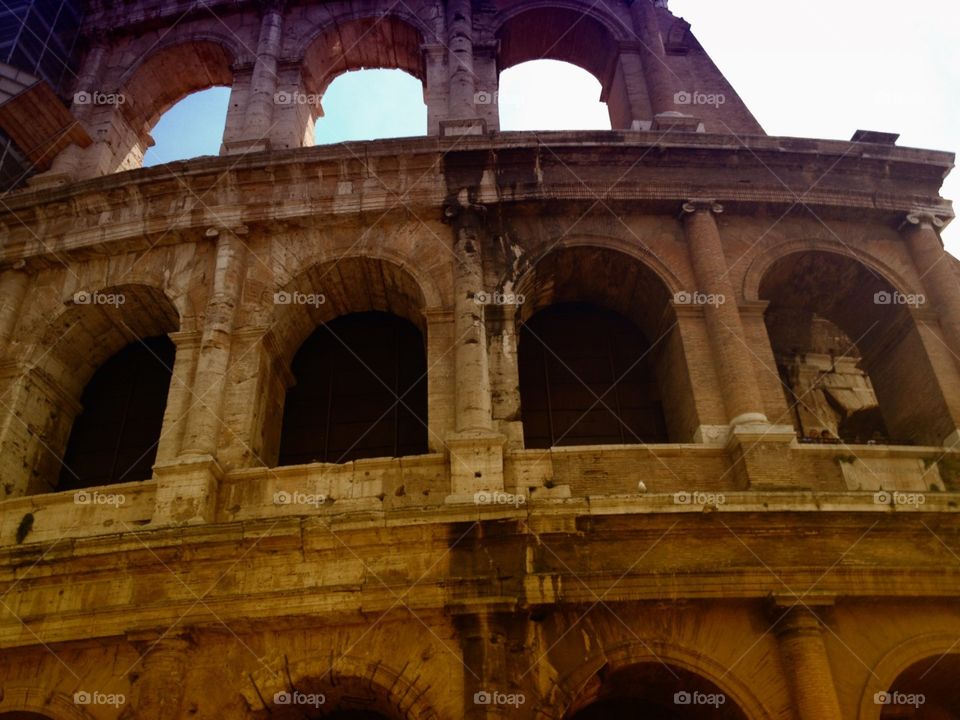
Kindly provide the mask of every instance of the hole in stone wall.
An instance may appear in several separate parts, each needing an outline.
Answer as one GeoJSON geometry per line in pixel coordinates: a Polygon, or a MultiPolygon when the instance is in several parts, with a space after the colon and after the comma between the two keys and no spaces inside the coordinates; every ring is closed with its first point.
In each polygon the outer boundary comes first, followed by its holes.
{"type": "Polygon", "coordinates": [[[163,114],[150,133],[155,143],[145,154],[143,163],[145,167],[204,156],[217,156],[220,152],[230,95],[230,87],[212,87],[184,97],[163,114]]]}
{"type": "Polygon", "coordinates": [[[576,703],[576,710],[567,716],[572,720],[633,720],[638,717],[648,720],[746,720],[746,714],[712,682],[703,677],[685,669],[660,663],[642,663],[620,669],[612,673],[602,673],[596,678],[599,682],[590,684],[588,694],[576,703]]]}
{"type": "Polygon", "coordinates": [[[760,298],[769,302],[765,317],[770,343],[779,368],[786,399],[801,440],[858,443],[939,445],[952,431],[948,412],[929,356],[910,309],[922,305],[923,297],[904,294],[873,270],[846,255],[823,251],[802,251],[781,257],[769,267],[760,284],[760,298]]]}
{"type": "Polygon", "coordinates": [[[562,303],[538,312],[521,327],[519,346],[519,370],[525,445],[534,449],[563,445],[582,445],[657,442],[668,442],[665,421],[648,341],[633,323],[616,313],[585,303],[562,303]]]}
{"type": "Polygon", "coordinates": [[[875,699],[882,707],[881,720],[949,720],[960,716],[960,689],[956,682],[960,668],[960,654],[936,655],[913,664],[898,676],[888,690],[875,699]]]}
{"type": "Polygon", "coordinates": [[[427,109],[423,99],[423,86],[420,80],[399,69],[367,69],[343,73],[336,77],[327,88],[322,97],[324,116],[317,119],[314,134],[316,144],[328,144],[347,141],[380,139],[400,137],[422,136],[427,134],[427,109]]]}
{"type": "Polygon", "coordinates": [[[423,336],[411,322],[387,313],[365,312],[341,316],[318,328],[302,345],[292,363],[295,384],[288,390],[284,408],[279,462],[280,466],[320,462],[342,463],[361,458],[413,455],[427,452],[427,393],[426,360],[423,336]]]}
{"type": "Polygon", "coordinates": [[[175,354],[175,346],[167,336],[158,336],[139,340],[127,346],[104,363],[87,384],[80,401],[83,409],[74,422],[63,461],[57,490],[65,490],[147,479],[151,477],[159,440],[175,354]]]}
{"type": "Polygon", "coordinates": [[[607,103],[600,101],[602,89],[600,82],[588,71],[567,62],[552,60],[536,60],[522,63],[500,73],[498,103],[501,131],[554,130],[610,130],[611,124],[607,103]]]}

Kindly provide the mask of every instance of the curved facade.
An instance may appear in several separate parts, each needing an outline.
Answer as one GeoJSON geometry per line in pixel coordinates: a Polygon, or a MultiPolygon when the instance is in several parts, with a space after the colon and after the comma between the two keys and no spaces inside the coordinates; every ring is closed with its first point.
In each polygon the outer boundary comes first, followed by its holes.
{"type": "Polygon", "coordinates": [[[960,714],[953,678],[960,665],[960,515],[960,282],[937,233],[953,212],[939,192],[953,155],[900,147],[874,133],[847,142],[767,137],[681,20],[659,2],[330,3],[89,3],[77,93],[124,98],[118,102],[75,102],[71,111],[92,142],[71,146],[0,207],[0,573],[0,719],[349,718],[733,718],[739,720],[944,719],[960,714]],[[325,89],[337,74],[361,67],[402,68],[422,81],[430,118],[428,137],[308,148],[325,89]],[[498,133],[495,83],[500,70],[542,56],[574,62],[601,80],[614,131],[498,133]],[[183,95],[215,84],[233,88],[221,155],[139,170],[154,122],[183,95]],[[691,100],[698,93],[725,97],[713,106],[691,100]]]}

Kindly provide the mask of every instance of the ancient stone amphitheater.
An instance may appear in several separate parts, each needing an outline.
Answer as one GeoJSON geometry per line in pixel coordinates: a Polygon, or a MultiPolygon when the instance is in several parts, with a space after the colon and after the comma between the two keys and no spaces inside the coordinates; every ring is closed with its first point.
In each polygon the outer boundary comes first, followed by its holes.
{"type": "Polygon", "coordinates": [[[37,172],[0,203],[0,720],[326,718],[422,720],[470,718],[820,720],[960,717],[960,277],[938,234],[953,212],[938,192],[954,156],[898,146],[894,135],[862,130],[849,142],[767,136],[690,31],[660,0],[264,0],[94,0],[84,3],[79,65],[67,95],[5,63],[0,125],[37,172]],[[399,68],[421,80],[429,118],[426,137],[312,147],[324,91],[336,76],[360,68],[399,68]],[[600,80],[613,131],[527,133],[498,131],[499,72],[538,57],[570,61],[600,80]],[[183,96],[214,85],[232,88],[220,155],[141,169],[156,119],[183,96]]]}

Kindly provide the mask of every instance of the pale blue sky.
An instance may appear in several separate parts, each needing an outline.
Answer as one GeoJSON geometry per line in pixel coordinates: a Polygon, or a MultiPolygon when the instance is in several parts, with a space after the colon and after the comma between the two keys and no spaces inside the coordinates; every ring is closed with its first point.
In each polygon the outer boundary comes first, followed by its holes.
{"type": "MultiPolygon", "coordinates": [[[[956,151],[960,145],[960,2],[953,0],[917,0],[911,4],[887,0],[807,0],[801,4],[763,0],[671,0],[671,11],[692,23],[695,34],[770,135],[848,139],[859,128],[901,133],[899,145],[956,151]]],[[[325,116],[317,122],[317,143],[426,134],[426,113],[419,81],[399,71],[365,71],[341,76],[331,84],[323,100],[325,116]]],[[[600,84],[586,72],[562,63],[543,61],[513,68],[501,74],[501,129],[588,129],[609,127],[605,106],[599,102],[600,84]]],[[[218,154],[229,90],[219,87],[184,99],[162,118],[152,132],[158,144],[147,153],[146,165],[201,155],[218,154]]],[[[960,255],[960,224],[959,220],[943,233],[949,250],[960,255]]],[[[942,191],[947,198],[960,198],[960,171],[953,172],[942,191]]]]}

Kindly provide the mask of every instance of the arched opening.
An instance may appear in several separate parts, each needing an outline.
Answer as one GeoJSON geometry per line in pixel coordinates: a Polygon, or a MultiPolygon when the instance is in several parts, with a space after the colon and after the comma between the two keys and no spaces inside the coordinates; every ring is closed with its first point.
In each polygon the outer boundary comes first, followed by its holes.
{"type": "MultiPolygon", "coordinates": [[[[585,70],[602,87],[599,99],[607,105],[609,122],[606,127],[631,128],[633,112],[619,61],[620,42],[607,24],[586,12],[565,8],[534,8],[509,16],[496,31],[499,47],[497,70],[499,74],[527,62],[549,60],[561,62],[546,64],[538,63],[530,69],[542,80],[537,92],[551,89],[556,97],[550,103],[556,103],[560,114],[558,120],[574,117],[573,102],[567,91],[584,83],[583,78],[559,67],[563,62],[585,70]],[[574,82],[569,88],[564,82],[574,82]]],[[[500,102],[511,102],[510,78],[506,77],[506,89],[501,81],[500,102]]],[[[531,70],[518,68],[520,77],[531,70]]],[[[560,130],[577,126],[561,124],[560,130]]],[[[509,122],[511,117],[508,111],[503,117],[509,122]]],[[[590,104],[597,99],[593,95],[590,104]]]]}
{"type": "Polygon", "coordinates": [[[373,69],[347,72],[336,77],[327,88],[323,97],[323,116],[315,123],[315,144],[327,144],[346,141],[421,136],[427,134],[427,107],[423,100],[423,85],[417,78],[401,70],[391,69],[373,69]],[[389,112],[380,112],[381,108],[390,108],[389,112]]]}
{"type": "MultiPolygon", "coordinates": [[[[73,442],[74,450],[67,450],[76,419],[86,409],[103,418],[114,392],[126,399],[129,389],[114,383],[116,389],[99,393],[107,405],[89,402],[90,394],[98,387],[109,387],[120,377],[130,377],[127,364],[130,354],[143,356],[145,338],[161,338],[149,341],[150,347],[169,369],[173,363],[168,336],[179,329],[180,321],[177,309],[163,291],[153,286],[131,284],[77,292],[64,310],[34,337],[29,370],[16,380],[16,390],[11,400],[11,416],[18,420],[9,424],[0,442],[0,458],[17,458],[17,462],[4,464],[5,485],[14,490],[9,494],[31,494],[62,490],[61,479],[69,487],[77,487],[82,481],[62,472],[65,453],[76,459],[66,461],[72,467],[87,462],[76,455],[87,447],[107,448],[118,439],[118,426],[99,425],[99,420],[86,423],[91,433],[99,433],[94,440],[73,442]],[[134,346],[115,361],[123,374],[102,368],[115,356],[130,346],[134,346]]],[[[144,418],[118,413],[111,417],[126,419],[131,438],[144,431],[144,418]]],[[[153,398],[161,418],[167,397],[153,384],[148,395],[153,398]]],[[[129,400],[133,404],[147,388],[138,386],[129,400]]],[[[121,473],[106,475],[120,481],[121,473]]],[[[129,473],[122,479],[132,479],[129,473]]]]}
{"type": "Polygon", "coordinates": [[[175,354],[175,346],[167,336],[156,336],[139,340],[128,345],[104,363],[96,372],[84,390],[80,402],[82,410],[74,421],[63,459],[57,489],[64,490],[150,479],[161,431],[175,354]]]}
{"type": "Polygon", "coordinates": [[[678,339],[677,322],[665,283],[647,265],[615,251],[593,247],[571,247],[552,252],[540,260],[516,288],[525,297],[519,312],[518,354],[521,414],[526,447],[547,447],[558,445],[676,442],[688,439],[697,425],[682,342],[678,339]]]}
{"type": "Polygon", "coordinates": [[[154,143],[145,153],[143,163],[144,167],[204,156],[218,156],[222,142],[231,89],[224,87],[212,87],[188,95],[169,108],[160,118],[152,130],[151,136],[154,143]]]}
{"type": "Polygon", "coordinates": [[[423,102],[423,86],[426,76],[422,55],[423,35],[416,27],[395,16],[388,15],[354,20],[327,28],[314,38],[305,50],[301,80],[304,97],[280,106],[279,113],[296,113],[308,141],[333,142],[350,139],[426,134],[426,111],[423,102]],[[376,73],[371,70],[392,70],[403,72],[376,73]],[[419,81],[419,93],[413,81],[419,81]],[[405,132],[416,127],[414,134],[405,132]]]}
{"type": "Polygon", "coordinates": [[[632,665],[594,679],[588,686],[588,690],[566,716],[570,720],[680,720],[749,720],[744,711],[713,682],[697,674],[682,668],[655,662],[632,665]]]}
{"type": "Polygon", "coordinates": [[[288,389],[285,401],[278,464],[282,466],[318,462],[341,463],[362,458],[413,455],[427,453],[427,387],[425,343],[420,330],[407,320],[388,313],[374,311],[348,314],[321,325],[301,346],[292,363],[293,385],[288,389]]]}
{"type": "Polygon", "coordinates": [[[258,716],[272,720],[394,720],[418,716],[408,709],[406,713],[397,710],[401,703],[393,694],[394,688],[387,689],[367,678],[337,675],[333,682],[327,674],[320,679],[308,677],[297,680],[295,689],[284,689],[273,696],[274,701],[266,711],[258,716]]]}
{"type": "Polygon", "coordinates": [[[956,720],[960,715],[960,688],[956,681],[960,674],[960,653],[930,657],[915,663],[899,674],[887,691],[875,694],[873,701],[881,707],[880,720],[956,720]]]}
{"type": "MultiPolygon", "coordinates": [[[[122,136],[116,139],[118,170],[142,167],[147,149],[153,142],[150,133],[164,114],[183,99],[210,88],[230,87],[233,83],[233,58],[227,49],[218,42],[203,40],[174,44],[161,49],[146,58],[125,82],[118,96],[122,101],[118,108],[126,122],[127,132],[115,128],[108,132],[119,132],[122,136]],[[176,68],[176,72],[170,72],[170,68],[176,68]]],[[[222,91],[188,102],[185,108],[190,109],[194,103],[219,101],[222,91]]],[[[214,126],[212,121],[205,118],[201,124],[212,126],[211,132],[223,135],[224,123],[214,126]]],[[[180,125],[180,134],[194,135],[195,131],[194,123],[180,125]]],[[[155,162],[167,162],[161,150],[155,162]]]]}
{"type": "Polygon", "coordinates": [[[0,713],[0,720],[50,720],[49,716],[27,711],[15,711],[11,712],[0,713]]]}
{"type": "Polygon", "coordinates": [[[587,303],[562,303],[540,311],[522,326],[519,344],[520,391],[522,399],[525,447],[542,448],[564,445],[586,445],[628,443],[659,443],[667,441],[666,427],[649,342],[635,325],[621,315],[587,303]]]}
{"type": "Polygon", "coordinates": [[[587,71],[570,63],[551,60],[535,60],[519,64],[503,71],[500,76],[498,96],[500,127],[502,131],[553,130],[609,130],[611,126],[608,105],[601,99],[602,87],[599,81],[587,71]]]}
{"type": "Polygon", "coordinates": [[[803,441],[861,443],[940,444],[950,431],[949,413],[909,308],[921,301],[894,288],[889,282],[855,259],[831,252],[805,251],[787,255],[774,262],[761,280],[759,296],[770,303],[765,314],[766,325],[794,425],[803,441]]]}

